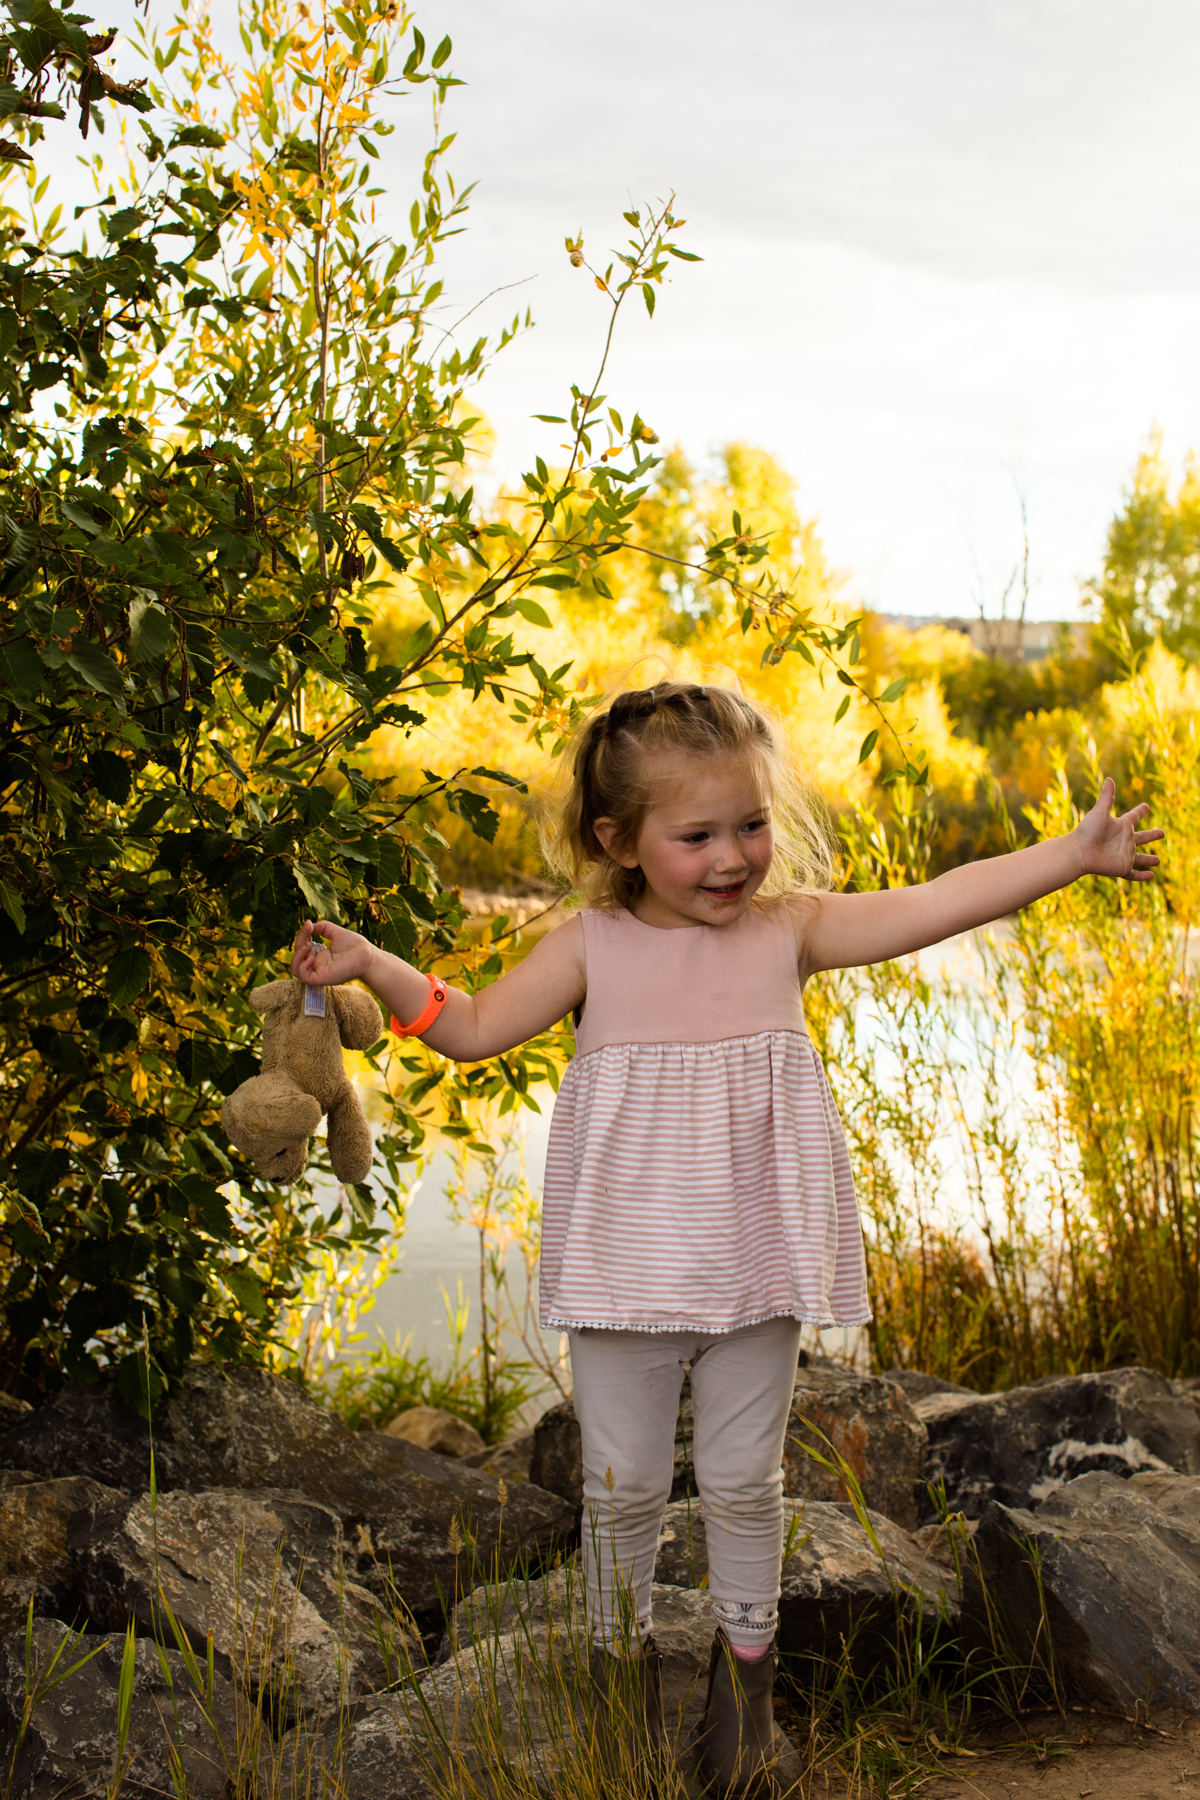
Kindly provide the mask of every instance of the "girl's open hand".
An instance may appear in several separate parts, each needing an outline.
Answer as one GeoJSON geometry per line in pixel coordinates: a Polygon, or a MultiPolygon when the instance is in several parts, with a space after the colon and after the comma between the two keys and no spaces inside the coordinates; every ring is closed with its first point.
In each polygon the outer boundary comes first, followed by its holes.
{"type": "Polygon", "coordinates": [[[308,985],[330,985],[367,977],[373,954],[372,945],[363,937],[329,921],[305,921],[298,936],[291,961],[291,974],[308,985]],[[328,945],[314,943],[315,935],[328,940],[328,945]]]}
{"type": "Polygon", "coordinates": [[[1094,805],[1077,826],[1074,834],[1078,842],[1083,872],[1139,881],[1150,880],[1161,859],[1156,855],[1142,850],[1142,846],[1166,836],[1162,829],[1137,830],[1137,826],[1149,813],[1149,806],[1144,803],[1119,816],[1113,816],[1115,785],[1111,778],[1106,778],[1094,805]]]}

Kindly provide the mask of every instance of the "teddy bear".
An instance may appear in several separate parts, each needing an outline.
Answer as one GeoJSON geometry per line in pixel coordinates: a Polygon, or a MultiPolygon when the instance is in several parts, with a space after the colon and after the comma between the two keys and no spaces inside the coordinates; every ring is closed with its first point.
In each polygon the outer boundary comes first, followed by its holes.
{"type": "Polygon", "coordinates": [[[309,987],[295,979],[281,979],[253,989],[250,1002],[264,1018],[262,1073],[243,1082],[224,1102],[221,1118],[228,1137],[257,1167],[263,1177],[282,1186],[297,1180],[307,1165],[309,1140],[324,1114],[328,1114],[327,1141],[332,1170],[342,1183],[365,1182],[372,1163],[373,1141],[358,1095],[344,1072],[342,1048],[365,1050],[383,1034],[383,1019],[375,1000],[354,986],[309,987]]]}

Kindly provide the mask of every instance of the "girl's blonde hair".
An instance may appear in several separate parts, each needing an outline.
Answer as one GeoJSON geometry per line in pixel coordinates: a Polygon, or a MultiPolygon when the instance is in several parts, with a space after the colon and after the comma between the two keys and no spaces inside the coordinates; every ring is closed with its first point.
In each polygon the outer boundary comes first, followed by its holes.
{"type": "Polygon", "coordinates": [[[765,897],[786,892],[825,890],[832,885],[835,862],[829,823],[821,797],[800,775],[777,726],[767,713],[730,688],[662,680],[650,688],[618,693],[605,708],[593,714],[578,735],[569,758],[569,780],[543,832],[544,851],[551,869],[591,906],[608,909],[628,907],[646,886],[640,868],[627,869],[606,852],[595,833],[595,821],[606,817],[616,825],[616,847],[623,852],[635,846],[646,814],[662,792],[663,774],[653,766],[662,755],[702,758],[732,755],[743,759],[758,783],[760,800],[773,806],[775,857],[759,893],[765,897]]]}

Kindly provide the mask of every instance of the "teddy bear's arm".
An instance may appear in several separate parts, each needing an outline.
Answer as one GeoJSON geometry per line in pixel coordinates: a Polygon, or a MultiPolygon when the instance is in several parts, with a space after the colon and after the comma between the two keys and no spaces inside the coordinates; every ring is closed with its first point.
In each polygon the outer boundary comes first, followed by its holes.
{"type": "Polygon", "coordinates": [[[250,997],[252,1006],[262,1015],[282,1005],[291,994],[294,983],[289,979],[282,979],[252,989],[250,997]]]}
{"type": "Polygon", "coordinates": [[[338,1017],[341,1040],[344,1047],[353,1050],[366,1050],[383,1035],[383,1017],[373,998],[360,988],[346,985],[325,990],[333,995],[338,1017]]]}

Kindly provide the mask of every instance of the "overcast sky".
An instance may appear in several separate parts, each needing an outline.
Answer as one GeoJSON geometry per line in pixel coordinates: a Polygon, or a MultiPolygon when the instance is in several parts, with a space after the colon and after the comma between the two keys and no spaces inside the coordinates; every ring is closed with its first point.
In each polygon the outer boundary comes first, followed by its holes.
{"type": "MultiPolygon", "coordinates": [[[[1079,579],[1092,571],[1139,446],[1156,420],[1177,463],[1200,434],[1200,7],[1180,0],[937,0],[594,0],[436,0],[416,15],[431,45],[449,30],[461,87],[446,106],[455,174],[477,184],[468,232],[447,253],[447,323],[499,285],[521,284],[482,307],[463,335],[529,304],[538,328],[506,351],[479,396],[497,431],[496,472],[507,476],[554,450],[562,433],[530,422],[532,412],[560,412],[569,382],[589,383],[606,320],[601,295],[567,262],[562,238],[582,227],[590,255],[607,258],[628,203],[676,191],[686,245],[706,260],[678,268],[651,324],[636,307],[619,339],[607,384],[612,400],[703,461],[728,439],[750,439],[781,457],[857,597],[885,611],[951,614],[992,607],[1020,550],[1020,496],[1029,506],[1036,616],[1074,615],[1079,579]]],[[[408,98],[381,167],[395,194],[395,232],[405,235],[415,153],[426,141],[424,99],[408,98]]],[[[214,0],[219,34],[232,43],[232,0],[214,0]]]]}
{"type": "Polygon", "coordinates": [[[452,0],[418,15],[429,37],[452,32],[455,70],[470,83],[449,101],[456,170],[477,183],[470,230],[450,255],[448,292],[465,305],[501,282],[527,282],[494,306],[532,305],[538,330],[506,352],[481,395],[499,434],[497,461],[512,470],[556,439],[527,415],[555,410],[568,382],[587,380],[604,320],[602,299],[566,261],[562,238],[580,226],[597,256],[618,241],[627,202],[675,190],[702,266],[681,266],[652,323],[634,314],[617,347],[609,391],[700,460],[729,438],[751,438],[783,459],[858,595],[884,610],[952,614],[996,597],[1019,550],[1019,496],[1029,504],[1037,615],[1072,615],[1142,438],[1157,419],[1177,460],[1200,435],[1200,8],[1177,0],[747,0],[619,0],[563,6],[539,0],[452,0]]]}

